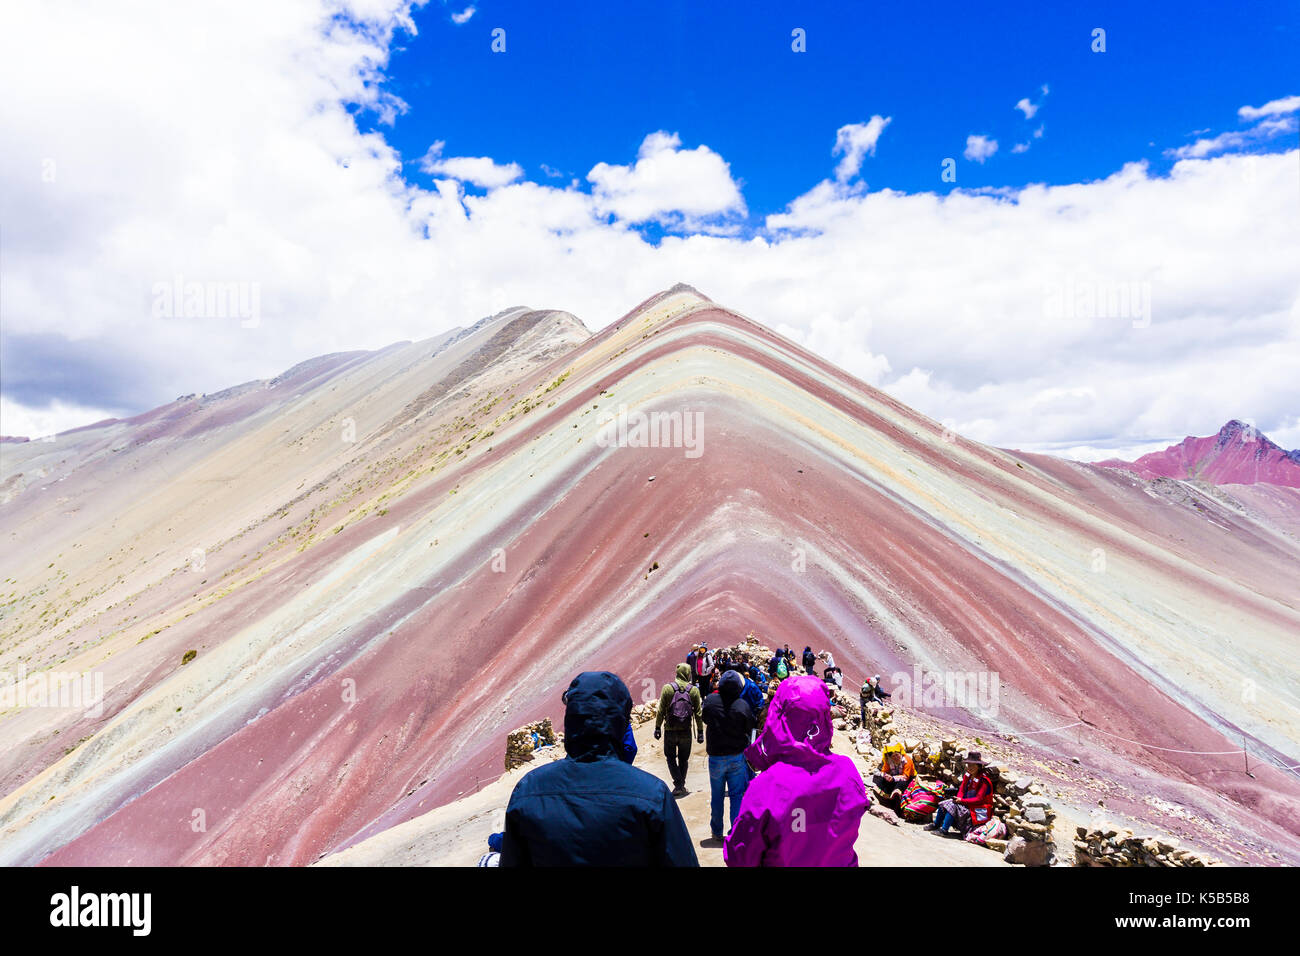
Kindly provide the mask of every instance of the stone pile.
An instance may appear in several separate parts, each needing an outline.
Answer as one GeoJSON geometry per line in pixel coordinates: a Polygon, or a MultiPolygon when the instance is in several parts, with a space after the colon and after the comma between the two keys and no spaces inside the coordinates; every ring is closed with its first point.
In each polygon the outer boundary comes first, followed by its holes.
{"type": "Polygon", "coordinates": [[[510,732],[507,736],[505,760],[505,769],[509,771],[534,759],[534,747],[533,734],[536,733],[542,746],[555,745],[562,741],[562,736],[555,733],[550,718],[544,718],[510,732]]]}
{"type": "Polygon", "coordinates": [[[1181,848],[1175,840],[1163,840],[1135,835],[1131,829],[1115,827],[1105,823],[1095,823],[1092,827],[1077,825],[1074,843],[1076,854],[1075,865],[1101,867],[1201,867],[1222,865],[1220,860],[1181,848]]]}
{"type": "Polygon", "coordinates": [[[658,701],[634,706],[631,711],[630,720],[634,728],[638,727],[643,724],[655,720],[657,715],[658,701]]]}

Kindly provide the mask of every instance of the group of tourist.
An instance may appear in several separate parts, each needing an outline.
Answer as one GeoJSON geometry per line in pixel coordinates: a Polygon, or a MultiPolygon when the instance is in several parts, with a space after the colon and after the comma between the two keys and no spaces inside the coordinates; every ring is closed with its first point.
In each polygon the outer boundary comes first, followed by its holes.
{"type": "MultiPolygon", "coordinates": [[[[563,696],[566,758],[534,769],[520,780],[509,799],[504,833],[494,834],[480,865],[699,865],[695,850],[675,799],[688,794],[685,785],[692,744],[704,744],[711,792],[709,841],[722,847],[726,865],[854,866],[859,820],[871,802],[853,759],[830,753],[833,734],[831,703],[843,680],[830,652],[817,655],[807,646],[799,659],[806,673],[793,674],[794,652],[786,645],[775,653],[765,672],[757,657],[742,651],[712,653],[705,643],[693,647],[660,694],[654,726],[654,739],[663,741],[672,790],[658,778],[631,765],[636,753],[630,722],[632,698],[622,679],[609,672],[585,672],[576,676],[563,696]],[[815,673],[819,658],[827,665],[821,677],[815,673]]],[[[991,816],[993,788],[978,753],[967,754],[964,776],[936,807],[929,831],[962,833],[991,816]]],[[[900,744],[887,746],[872,782],[882,800],[899,808],[917,775],[913,762],[900,744]]],[[[863,682],[860,694],[864,726],[868,703],[888,698],[878,675],[863,682]]]]}

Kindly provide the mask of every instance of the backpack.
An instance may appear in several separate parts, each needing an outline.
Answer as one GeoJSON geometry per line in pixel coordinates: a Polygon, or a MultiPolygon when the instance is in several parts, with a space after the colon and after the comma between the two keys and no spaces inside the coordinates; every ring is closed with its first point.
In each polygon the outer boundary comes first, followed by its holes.
{"type": "Polygon", "coordinates": [[[784,658],[781,658],[778,662],[776,669],[776,678],[783,680],[789,676],[789,672],[784,658]]]}
{"type": "Polygon", "coordinates": [[[690,688],[683,689],[675,681],[672,685],[673,689],[673,696],[666,715],[666,722],[669,728],[677,730],[690,728],[690,722],[693,711],[690,696],[690,688]]]}

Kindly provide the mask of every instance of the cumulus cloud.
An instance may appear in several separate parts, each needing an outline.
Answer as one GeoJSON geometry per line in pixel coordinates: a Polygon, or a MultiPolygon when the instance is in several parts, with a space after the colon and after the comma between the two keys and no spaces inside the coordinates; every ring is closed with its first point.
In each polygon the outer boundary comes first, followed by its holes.
{"type": "Polygon", "coordinates": [[[691,216],[711,228],[746,209],[725,159],[704,144],[685,150],[675,134],[652,131],[635,157],[608,156],[584,181],[511,179],[477,194],[448,172],[426,187],[405,180],[403,161],[382,138],[359,131],[353,110],[395,115],[403,106],[382,90],[387,53],[395,32],[412,29],[405,4],[368,0],[333,18],[334,5],[159,5],[149,18],[85,7],[83,30],[65,31],[42,5],[10,7],[0,42],[0,83],[23,92],[0,109],[0,219],[5,223],[1,431],[38,434],[278,373],[309,356],[427,337],[514,304],[568,309],[599,329],[653,292],[681,281],[775,328],[969,437],[1011,447],[1102,451],[1210,432],[1234,416],[1294,436],[1300,404],[1300,238],[1284,211],[1300,204],[1296,150],[1248,155],[1227,152],[1178,162],[1166,176],[1135,163],[1094,182],[991,191],[907,194],[831,180],[819,183],[746,235],[709,235],[684,228],[691,216]],[[261,321],[248,325],[237,316],[176,317],[156,315],[156,287],[178,277],[201,284],[229,280],[260,289],[261,321]],[[683,230],[652,243],[629,223],[674,223],[683,230]],[[34,45],[29,38],[56,33],[59,44],[34,45]]]}
{"type": "Polygon", "coordinates": [[[892,118],[873,115],[867,123],[848,124],[838,129],[832,155],[843,155],[835,171],[836,180],[844,182],[858,175],[863,158],[868,155],[874,156],[878,140],[892,118]]]}
{"type": "Polygon", "coordinates": [[[963,155],[968,160],[983,163],[998,151],[998,141],[981,134],[973,134],[967,137],[965,150],[963,155]]]}
{"type": "Polygon", "coordinates": [[[451,13],[451,19],[456,25],[461,25],[467,22],[473,17],[476,12],[476,7],[472,5],[457,13],[451,13]]]}
{"type": "Polygon", "coordinates": [[[603,162],[597,164],[587,175],[597,210],[632,225],[651,221],[684,229],[707,229],[714,218],[731,214],[744,214],[746,209],[739,185],[731,176],[729,165],[715,152],[705,145],[682,150],[679,134],[658,131],[645,136],[633,165],[613,165],[603,162]]]}
{"type": "Polygon", "coordinates": [[[420,169],[427,174],[445,177],[471,183],[486,189],[498,188],[522,177],[523,169],[518,163],[499,164],[487,157],[441,157],[445,145],[444,141],[436,141],[420,161],[420,169]]]}

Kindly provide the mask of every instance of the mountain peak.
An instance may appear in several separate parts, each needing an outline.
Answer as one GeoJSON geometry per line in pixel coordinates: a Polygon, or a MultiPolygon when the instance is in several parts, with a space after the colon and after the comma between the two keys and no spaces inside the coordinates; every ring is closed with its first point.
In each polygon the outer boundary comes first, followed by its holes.
{"type": "Polygon", "coordinates": [[[689,284],[682,282],[677,282],[663,294],[670,295],[685,293],[693,295],[705,301],[712,301],[711,299],[689,284]]]}
{"type": "Polygon", "coordinates": [[[1189,436],[1179,443],[1129,462],[1113,459],[1097,463],[1101,466],[1131,471],[1148,480],[1156,478],[1199,479],[1218,484],[1268,484],[1300,488],[1300,451],[1285,451],[1252,425],[1234,418],[1223,425],[1215,435],[1203,437],[1189,436]]]}

